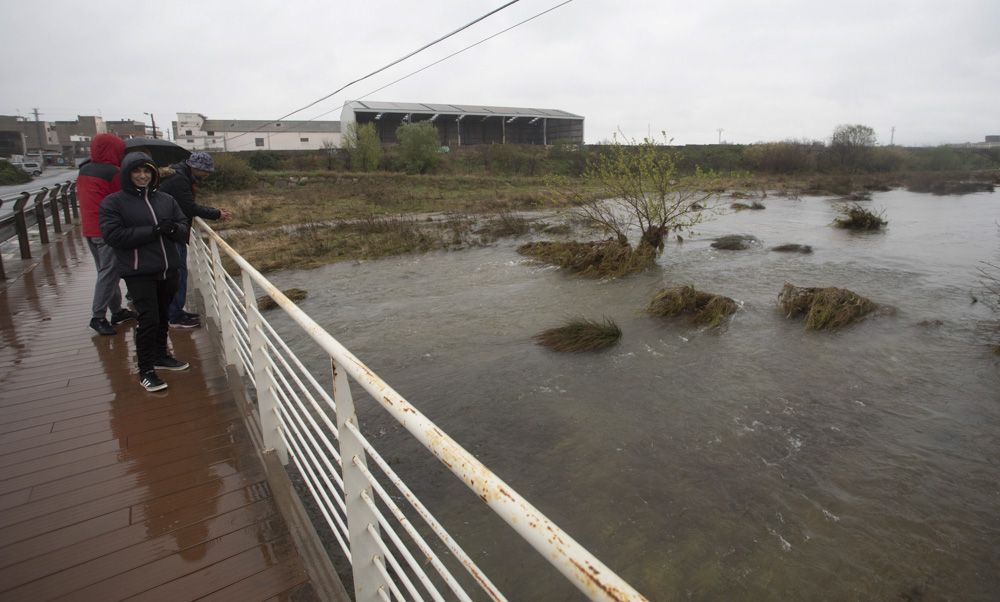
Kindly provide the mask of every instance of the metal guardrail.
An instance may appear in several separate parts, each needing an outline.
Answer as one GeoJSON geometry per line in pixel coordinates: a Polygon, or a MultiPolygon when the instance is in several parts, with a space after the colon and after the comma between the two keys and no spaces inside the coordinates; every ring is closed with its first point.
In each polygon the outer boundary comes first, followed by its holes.
{"type": "MultiPolygon", "coordinates": [[[[16,236],[18,240],[21,259],[31,259],[31,254],[29,228],[37,228],[38,238],[42,244],[49,244],[49,229],[50,225],[54,232],[61,233],[63,229],[63,224],[72,224],[79,216],[79,209],[76,196],[76,180],[68,180],[51,188],[45,187],[0,198],[0,207],[5,207],[12,203],[12,213],[0,218],[0,244],[16,236]]],[[[0,255],[0,280],[6,278],[2,255],[0,255]]]]}
{"type": "Polygon", "coordinates": [[[359,385],[405,429],[584,594],[593,601],[637,601],[646,599],[597,559],[408,402],[278,290],[201,219],[196,219],[189,249],[189,267],[206,305],[205,312],[219,323],[225,356],[256,393],[256,409],[264,443],[285,465],[294,464],[346,558],[351,562],[356,601],[473,599],[461,583],[482,590],[475,596],[504,601],[505,597],[402,480],[359,429],[350,380],[359,385]],[[257,308],[256,289],[265,293],[329,356],[332,385],[324,386],[311,374],[257,308]],[[223,266],[222,257],[227,256],[243,271],[239,282],[223,266]],[[428,542],[420,532],[438,537],[428,542]]]}

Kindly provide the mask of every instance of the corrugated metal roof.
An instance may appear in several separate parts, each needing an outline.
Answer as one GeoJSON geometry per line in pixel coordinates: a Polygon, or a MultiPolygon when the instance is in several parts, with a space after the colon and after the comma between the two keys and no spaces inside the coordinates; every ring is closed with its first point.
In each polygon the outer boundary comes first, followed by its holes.
{"type": "Polygon", "coordinates": [[[369,101],[351,101],[347,106],[356,111],[399,113],[429,113],[480,115],[540,117],[567,119],[583,119],[583,116],[556,109],[548,109],[478,105],[439,104],[429,103],[410,103],[369,101]]]}
{"type": "Polygon", "coordinates": [[[339,133],[341,130],[339,121],[308,121],[288,120],[279,122],[259,120],[237,120],[213,119],[204,121],[202,127],[203,131],[224,132],[248,132],[252,131],[267,132],[293,132],[304,133],[308,132],[325,133],[339,133]]]}

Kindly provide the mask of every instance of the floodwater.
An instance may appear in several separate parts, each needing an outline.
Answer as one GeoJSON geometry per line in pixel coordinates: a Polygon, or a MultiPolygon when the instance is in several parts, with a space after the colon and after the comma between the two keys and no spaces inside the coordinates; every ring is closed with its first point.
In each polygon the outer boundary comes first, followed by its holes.
{"type": "MultiPolygon", "coordinates": [[[[271,279],[281,288],[296,286],[310,291],[302,307],[419,409],[651,600],[996,600],[1000,595],[1000,369],[991,351],[997,316],[980,301],[979,261],[1000,262],[1000,193],[942,197],[895,191],[876,194],[867,206],[884,210],[890,226],[882,233],[851,233],[830,227],[839,203],[823,198],[766,199],[767,210],[725,214],[705,224],[683,244],[669,243],[655,270],[621,280],[584,280],[527,260],[514,251],[526,239],[501,241],[493,246],[278,273],[271,279]],[[807,332],[800,321],[787,320],[776,307],[776,297],[786,280],[798,286],[844,286],[894,309],[839,332],[807,332]],[[683,321],[652,318],[641,311],[659,288],[684,284],[735,298],[742,307],[722,331],[704,331],[683,321]],[[615,319],[624,334],[619,345],[603,353],[560,355],[535,346],[530,337],[570,316],[615,319]],[[764,245],[744,252],[710,249],[711,237],[735,233],[754,234],[764,245]],[[766,250],[783,242],[813,245],[812,255],[784,254],[766,250]]],[[[576,600],[579,595],[499,522],[428,454],[409,442],[378,406],[359,400],[359,416],[373,440],[511,600],[576,600]]],[[[325,363],[316,354],[308,361],[322,373],[325,363]]]]}

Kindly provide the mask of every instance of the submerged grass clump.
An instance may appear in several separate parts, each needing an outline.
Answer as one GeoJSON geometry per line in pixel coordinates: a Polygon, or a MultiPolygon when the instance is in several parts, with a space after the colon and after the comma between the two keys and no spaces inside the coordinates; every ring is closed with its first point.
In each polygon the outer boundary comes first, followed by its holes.
{"type": "Polygon", "coordinates": [[[610,240],[587,242],[567,241],[563,242],[551,241],[534,242],[523,245],[517,249],[520,254],[561,267],[582,276],[601,278],[606,277],[619,277],[642,271],[655,263],[655,249],[647,245],[640,245],[638,249],[634,249],[628,244],[610,240]]]}
{"type": "MultiPolygon", "coordinates": [[[[291,288],[280,291],[292,301],[297,302],[305,299],[308,295],[307,291],[297,288],[291,288]]],[[[256,298],[258,309],[262,311],[273,309],[278,307],[278,304],[268,295],[262,295],[256,298]]]]}
{"type": "Polygon", "coordinates": [[[660,290],[647,307],[647,312],[656,316],[669,317],[687,313],[693,323],[714,327],[718,326],[737,310],[737,304],[733,299],[723,296],[700,291],[691,286],[680,286],[660,290]]]}
{"type": "Polygon", "coordinates": [[[841,328],[859,320],[876,309],[876,303],[849,290],[831,287],[821,288],[798,287],[786,282],[778,297],[779,305],[787,317],[805,315],[806,328],[814,330],[831,330],[841,328]]]}
{"type": "Polygon", "coordinates": [[[621,331],[615,322],[605,317],[603,323],[583,318],[573,318],[569,320],[562,326],[545,330],[533,337],[536,343],[557,352],[579,352],[594,351],[606,348],[618,343],[621,337],[621,331]]]}
{"type": "Polygon", "coordinates": [[[840,209],[841,217],[835,220],[836,227],[855,230],[877,230],[889,223],[883,217],[883,212],[876,213],[861,206],[855,204],[840,209]]]}

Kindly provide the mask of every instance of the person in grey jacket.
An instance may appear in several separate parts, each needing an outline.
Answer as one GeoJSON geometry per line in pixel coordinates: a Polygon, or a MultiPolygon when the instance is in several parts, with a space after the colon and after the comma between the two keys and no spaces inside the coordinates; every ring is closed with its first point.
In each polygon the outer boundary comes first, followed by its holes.
{"type": "Polygon", "coordinates": [[[100,206],[99,217],[100,229],[105,242],[114,249],[117,268],[126,285],[138,315],[138,325],[135,332],[135,342],[141,384],[147,391],[158,391],[168,387],[156,374],[156,369],[183,370],[190,366],[170,355],[167,348],[169,326],[167,309],[176,291],[180,261],[175,243],[186,240],[188,233],[184,215],[173,197],[157,190],[159,175],[151,158],[143,153],[129,153],[123,158],[120,177],[122,190],[106,197],[100,206]]]}

